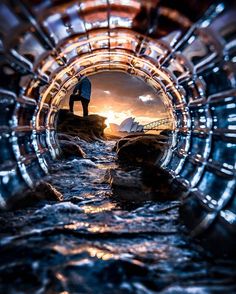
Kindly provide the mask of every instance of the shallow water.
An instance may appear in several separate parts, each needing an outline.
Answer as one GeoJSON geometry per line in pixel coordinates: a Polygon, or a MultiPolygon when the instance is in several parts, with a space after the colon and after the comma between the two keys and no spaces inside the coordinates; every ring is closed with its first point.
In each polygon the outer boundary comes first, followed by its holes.
{"type": "Polygon", "coordinates": [[[107,170],[111,168],[118,168],[115,161],[115,155],[111,150],[114,142],[98,142],[84,145],[87,155],[86,159],[56,162],[53,167],[53,174],[47,179],[64,194],[65,201],[58,203],[45,201],[33,207],[17,211],[0,213],[0,293],[154,293],[236,293],[236,263],[225,260],[217,260],[206,254],[202,248],[191,241],[180,222],[178,216],[179,201],[142,201],[138,199],[134,201],[119,199],[118,195],[114,195],[108,183],[104,180],[107,170]]]}

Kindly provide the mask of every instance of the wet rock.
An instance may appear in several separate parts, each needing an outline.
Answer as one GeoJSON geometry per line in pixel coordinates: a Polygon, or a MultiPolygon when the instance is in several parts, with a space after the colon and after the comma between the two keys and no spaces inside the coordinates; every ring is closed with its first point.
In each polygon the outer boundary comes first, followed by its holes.
{"type": "Polygon", "coordinates": [[[98,115],[90,115],[86,117],[82,117],[75,115],[67,110],[60,110],[58,118],[58,131],[67,135],[74,136],[76,136],[85,141],[90,142],[96,140],[101,140],[105,139],[104,132],[104,128],[105,130],[106,126],[105,122],[106,118],[98,115]]]}
{"type": "Polygon", "coordinates": [[[82,212],[82,209],[77,206],[79,205],[76,205],[71,202],[61,202],[63,203],[52,204],[54,205],[47,204],[43,207],[35,211],[35,214],[46,214],[50,213],[51,215],[56,213],[63,212],[82,212]]]}
{"type": "Polygon", "coordinates": [[[60,140],[59,143],[60,143],[61,153],[61,157],[66,158],[73,157],[71,156],[85,158],[85,153],[79,145],[72,141],[60,140]]]}
{"type": "Polygon", "coordinates": [[[137,169],[129,171],[113,169],[108,170],[107,174],[105,176],[105,181],[111,185],[113,191],[113,195],[120,200],[126,200],[138,202],[142,201],[155,200],[172,200],[177,198],[169,191],[169,178],[167,177],[156,169],[137,169]]]}
{"type": "Polygon", "coordinates": [[[130,188],[134,188],[141,189],[143,188],[142,177],[142,173],[140,169],[133,170],[131,171],[126,171],[114,169],[110,169],[106,175],[105,178],[109,183],[112,186],[120,186],[130,188]]]}
{"type": "Polygon", "coordinates": [[[113,149],[113,151],[117,152],[123,145],[132,140],[136,138],[158,138],[159,142],[167,142],[168,140],[168,139],[167,135],[159,135],[145,134],[139,135],[141,134],[131,134],[129,135],[124,137],[117,141],[113,149]]]}
{"type": "Polygon", "coordinates": [[[116,148],[118,159],[134,164],[139,164],[154,165],[164,154],[168,147],[167,137],[159,135],[141,135],[143,136],[127,137],[122,139],[116,144],[116,148]]]}
{"type": "Polygon", "coordinates": [[[161,130],[160,135],[161,135],[169,137],[172,135],[173,135],[173,130],[170,130],[166,129],[162,131],[161,130]]]}
{"type": "Polygon", "coordinates": [[[143,134],[141,135],[130,135],[119,140],[114,147],[114,151],[117,151],[118,159],[123,163],[122,168],[127,169],[127,164],[129,165],[129,169],[133,167],[133,171],[128,170],[118,171],[110,171],[109,179],[108,181],[112,187],[114,193],[127,200],[133,199],[134,201],[141,200],[170,200],[177,199],[170,189],[170,178],[159,168],[157,163],[167,150],[169,146],[168,137],[163,135],[157,135],[143,134]],[[134,169],[134,166],[139,166],[139,169],[134,169]]]}
{"type": "Polygon", "coordinates": [[[168,173],[157,166],[152,165],[154,166],[147,166],[143,168],[142,169],[142,178],[144,185],[151,188],[155,195],[156,196],[154,196],[156,200],[174,200],[179,199],[179,194],[175,193],[175,191],[173,191],[172,186],[171,184],[172,180],[168,173]]]}
{"type": "Polygon", "coordinates": [[[60,192],[51,184],[47,182],[42,180],[42,181],[38,182],[34,188],[34,189],[26,191],[25,192],[18,195],[17,195],[11,203],[10,209],[17,209],[22,208],[33,205],[38,202],[41,201],[45,200],[52,201],[62,201],[64,198],[61,192],[60,192]]]}
{"type": "Polygon", "coordinates": [[[58,133],[57,136],[58,140],[73,141],[74,142],[76,138],[73,136],[66,134],[62,133],[58,133]]]}
{"type": "Polygon", "coordinates": [[[71,162],[77,170],[78,166],[79,168],[81,167],[85,169],[88,168],[97,168],[97,166],[92,160],[88,159],[83,159],[77,160],[75,159],[71,161],[71,162]]]}
{"type": "Polygon", "coordinates": [[[41,181],[31,193],[35,196],[33,197],[39,200],[46,200],[57,201],[61,201],[63,200],[63,196],[54,186],[47,182],[43,181],[41,181]]]}
{"type": "Polygon", "coordinates": [[[148,200],[152,199],[152,193],[150,193],[149,189],[143,185],[142,177],[141,172],[140,170],[135,170],[128,172],[122,171],[120,170],[110,169],[106,175],[105,178],[107,182],[111,185],[113,192],[113,196],[119,200],[120,201],[124,200],[127,201],[135,201],[135,202],[148,200]]]}
{"type": "Polygon", "coordinates": [[[129,142],[130,139],[126,137],[125,137],[123,138],[122,138],[116,142],[116,143],[112,151],[117,152],[122,146],[128,142],[129,142]]]}

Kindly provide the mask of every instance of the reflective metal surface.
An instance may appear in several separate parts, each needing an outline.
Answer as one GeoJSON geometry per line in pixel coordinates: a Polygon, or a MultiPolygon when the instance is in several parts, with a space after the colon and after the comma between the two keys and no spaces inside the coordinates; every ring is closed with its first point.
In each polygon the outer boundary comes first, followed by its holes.
{"type": "Polygon", "coordinates": [[[56,136],[56,115],[66,91],[76,83],[76,77],[106,70],[124,71],[140,77],[153,86],[169,110],[169,116],[174,120],[175,128],[172,138],[172,146],[165,158],[160,162],[161,167],[173,177],[173,186],[182,187],[184,198],[183,214],[189,227],[194,235],[202,234],[208,229],[208,234],[219,237],[222,242],[235,240],[235,203],[236,129],[235,125],[236,91],[235,87],[236,59],[236,10],[234,1],[217,2],[207,1],[203,4],[195,3],[189,4],[185,1],[160,2],[156,1],[124,1],[120,0],[80,1],[13,1],[2,0],[0,4],[1,60],[0,105],[0,138],[1,142],[0,171],[0,206],[6,207],[28,187],[32,187],[37,179],[41,178],[47,172],[50,161],[57,157],[59,151],[56,136]]]}

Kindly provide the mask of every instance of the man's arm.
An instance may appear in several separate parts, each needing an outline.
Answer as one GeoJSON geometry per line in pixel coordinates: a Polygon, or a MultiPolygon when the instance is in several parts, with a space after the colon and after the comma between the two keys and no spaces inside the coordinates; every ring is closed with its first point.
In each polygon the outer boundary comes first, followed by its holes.
{"type": "Polygon", "coordinates": [[[81,82],[79,82],[74,89],[73,94],[79,96],[81,95],[81,82]]]}

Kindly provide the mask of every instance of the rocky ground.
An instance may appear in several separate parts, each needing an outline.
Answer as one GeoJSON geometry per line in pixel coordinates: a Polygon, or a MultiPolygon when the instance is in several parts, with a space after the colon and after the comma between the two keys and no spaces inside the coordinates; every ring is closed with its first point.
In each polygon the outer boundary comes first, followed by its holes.
{"type": "Polygon", "coordinates": [[[31,193],[31,200],[38,196],[39,201],[28,207],[0,213],[0,293],[36,293],[55,294],[60,293],[135,294],[174,293],[178,294],[203,293],[235,293],[235,274],[236,264],[232,261],[213,258],[189,237],[179,219],[179,200],[174,200],[177,194],[168,192],[167,177],[153,164],[161,158],[162,154],[168,146],[168,138],[148,136],[124,138],[118,142],[101,140],[90,129],[88,133],[94,137],[92,143],[78,137],[80,130],[74,128],[68,133],[58,135],[62,151],[61,158],[50,165],[51,173],[31,193]],[[147,154],[147,148],[152,148],[153,154],[147,154]]]}
{"type": "Polygon", "coordinates": [[[60,133],[72,136],[77,137],[88,142],[91,142],[95,140],[103,140],[105,137],[104,133],[104,129],[106,128],[105,120],[107,119],[98,115],[89,115],[85,117],[81,117],[74,114],[67,110],[60,110],[59,112],[57,126],[59,135],[60,137],[60,133]]]}
{"type": "MultiPolygon", "coordinates": [[[[129,195],[130,199],[136,198],[146,200],[155,199],[156,195],[161,199],[167,200],[166,195],[173,195],[168,192],[168,178],[166,174],[157,167],[157,163],[164,155],[169,146],[169,135],[164,131],[165,135],[137,134],[129,135],[122,138],[117,141],[113,149],[117,154],[117,158],[122,170],[110,169],[106,175],[105,179],[111,186],[115,194],[122,198],[122,195],[129,195]]],[[[80,146],[79,139],[88,142],[99,140],[108,140],[104,134],[105,124],[105,118],[97,115],[91,115],[84,118],[74,115],[66,110],[62,110],[59,115],[58,122],[58,137],[61,149],[61,157],[67,159],[67,158],[76,157],[85,158],[85,153],[80,146]]],[[[172,200],[173,196],[167,198],[172,200]]]]}
{"type": "MultiPolygon", "coordinates": [[[[164,155],[169,146],[169,134],[159,135],[142,134],[136,135],[132,134],[114,141],[113,151],[117,153],[117,162],[121,168],[109,169],[103,179],[111,186],[114,194],[121,198],[127,198],[128,194],[130,200],[140,199],[143,200],[151,200],[155,199],[162,200],[171,200],[176,199],[169,190],[169,179],[167,175],[157,167],[157,163],[164,155]]],[[[86,143],[97,142],[103,142],[110,139],[104,134],[105,124],[105,118],[97,115],[90,115],[86,117],[81,117],[73,114],[67,110],[60,110],[58,118],[58,140],[61,151],[58,160],[69,160],[86,158],[86,143]]],[[[63,201],[63,196],[46,178],[38,182],[33,190],[28,191],[24,193],[24,197],[17,197],[18,201],[12,203],[12,208],[21,208],[43,200],[63,201]]],[[[50,172],[54,172],[54,168],[50,165],[50,172]]]]}
{"type": "MultiPolygon", "coordinates": [[[[143,134],[131,135],[118,139],[114,143],[113,151],[117,153],[117,162],[121,168],[109,169],[106,174],[104,181],[109,183],[115,195],[119,195],[120,198],[129,196],[130,200],[140,199],[145,200],[157,199],[158,194],[158,200],[172,200],[174,194],[169,192],[169,178],[163,171],[158,168],[158,162],[165,154],[169,146],[169,135],[167,131],[162,134],[158,135],[143,134]]],[[[110,139],[103,133],[106,127],[105,118],[97,115],[90,115],[86,117],[82,117],[75,115],[67,110],[60,110],[58,117],[58,132],[57,136],[61,152],[58,160],[69,160],[86,158],[86,143],[97,142],[103,142],[110,139]]],[[[63,200],[63,196],[53,185],[48,182],[47,177],[38,182],[33,190],[25,192],[23,197],[16,197],[20,199],[12,204],[12,208],[20,208],[37,202],[43,200],[50,200],[59,201],[63,200]]],[[[50,172],[53,172],[53,167],[50,165],[50,172]]]]}

